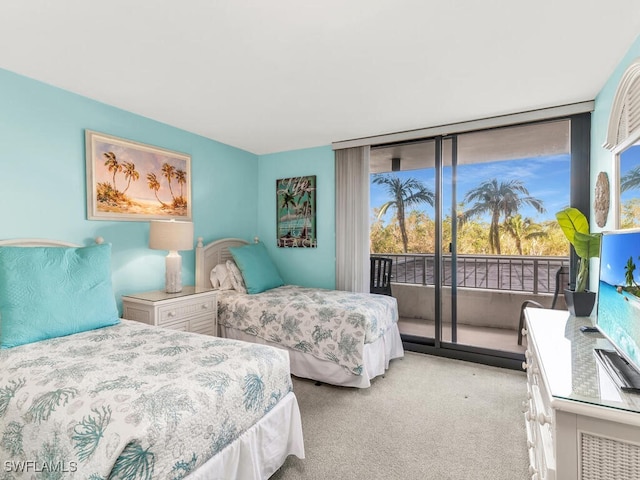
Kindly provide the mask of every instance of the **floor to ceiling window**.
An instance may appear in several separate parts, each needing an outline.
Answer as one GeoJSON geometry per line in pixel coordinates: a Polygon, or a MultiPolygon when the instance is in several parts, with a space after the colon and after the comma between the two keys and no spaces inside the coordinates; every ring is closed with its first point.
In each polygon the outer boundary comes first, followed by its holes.
{"type": "Polygon", "coordinates": [[[372,255],[386,256],[393,259],[392,290],[400,309],[400,329],[406,344],[459,352],[462,357],[473,355],[504,358],[510,361],[520,359],[525,347],[516,341],[520,304],[526,299],[536,299],[550,305],[555,287],[555,274],[560,266],[569,264],[569,247],[555,220],[555,212],[575,202],[570,192],[571,176],[583,175],[582,182],[589,182],[588,157],[588,135],[584,138],[584,128],[571,128],[575,116],[548,121],[441,136],[397,144],[379,145],[371,149],[370,235],[372,255]]]}

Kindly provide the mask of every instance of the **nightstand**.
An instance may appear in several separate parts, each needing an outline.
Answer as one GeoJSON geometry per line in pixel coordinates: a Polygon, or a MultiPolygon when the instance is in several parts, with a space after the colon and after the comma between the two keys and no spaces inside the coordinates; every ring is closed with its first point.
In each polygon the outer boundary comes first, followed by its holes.
{"type": "Polygon", "coordinates": [[[217,336],[217,294],[215,290],[201,289],[191,286],[187,286],[177,293],[167,293],[163,291],[155,291],[131,294],[122,296],[123,310],[123,318],[161,327],[217,336]]]}

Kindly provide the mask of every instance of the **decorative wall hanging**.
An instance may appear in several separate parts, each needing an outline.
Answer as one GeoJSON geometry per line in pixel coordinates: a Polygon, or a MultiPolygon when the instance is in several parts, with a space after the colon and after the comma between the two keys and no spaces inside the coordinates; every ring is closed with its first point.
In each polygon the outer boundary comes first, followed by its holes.
{"type": "Polygon", "coordinates": [[[610,204],[610,189],[608,177],[606,172],[600,172],[597,177],[595,189],[595,195],[594,206],[596,223],[598,227],[603,227],[606,225],[610,204]]]}
{"type": "Polygon", "coordinates": [[[316,176],[306,176],[281,179],[276,181],[277,221],[277,247],[317,247],[316,214],[316,176]]]}
{"type": "Polygon", "coordinates": [[[91,220],[112,220],[145,221],[153,219],[170,219],[191,220],[191,180],[190,169],[191,157],[188,155],[87,130],[85,134],[86,148],[87,186],[87,218],[91,220]]]}

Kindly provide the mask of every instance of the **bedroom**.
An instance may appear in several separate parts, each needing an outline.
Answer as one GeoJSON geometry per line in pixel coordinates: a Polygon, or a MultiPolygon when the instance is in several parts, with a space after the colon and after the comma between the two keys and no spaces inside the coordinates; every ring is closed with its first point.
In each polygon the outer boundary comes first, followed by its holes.
{"type": "MultiPolygon", "coordinates": [[[[288,283],[332,288],[335,284],[334,208],[334,156],[330,142],[353,137],[340,132],[323,144],[313,144],[308,148],[286,148],[258,154],[209,139],[51,85],[21,75],[4,63],[0,54],[0,87],[2,102],[0,113],[0,164],[0,189],[3,193],[0,239],[11,238],[45,237],[87,243],[95,236],[101,236],[113,244],[113,285],[119,308],[121,296],[132,292],[161,288],[164,268],[164,255],[148,248],[148,226],[146,222],[95,222],[86,219],[85,203],[84,129],[90,129],[190,154],[193,160],[193,211],[196,234],[209,240],[226,237],[273,239],[275,232],[272,203],[274,179],[291,176],[313,174],[317,176],[319,197],[322,201],[318,208],[318,248],[305,251],[282,251],[272,248],[270,252],[288,283]]],[[[595,185],[595,171],[613,171],[609,153],[600,147],[608,121],[610,106],[620,75],[632,60],[640,55],[640,41],[634,36],[622,49],[608,57],[609,70],[602,73],[604,81],[591,97],[596,101],[592,121],[592,177],[587,181],[595,185]]],[[[194,276],[195,251],[184,251],[183,258],[185,284],[191,283],[194,276]]],[[[3,45],[10,45],[10,41],[3,36],[3,45]]],[[[3,35],[8,35],[10,28],[3,28],[3,35]]],[[[269,122],[268,116],[261,120],[266,126],[269,122]]],[[[597,50],[588,54],[606,55],[597,50]]]]}

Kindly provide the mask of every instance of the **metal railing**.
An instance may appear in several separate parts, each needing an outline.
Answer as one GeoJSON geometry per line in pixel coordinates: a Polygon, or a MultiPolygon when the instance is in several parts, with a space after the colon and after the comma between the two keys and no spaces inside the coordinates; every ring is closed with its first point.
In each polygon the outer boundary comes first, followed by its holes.
{"type": "MultiPolygon", "coordinates": [[[[543,293],[554,293],[555,289],[556,273],[560,267],[569,265],[569,257],[543,256],[470,255],[457,255],[456,284],[461,287],[529,292],[534,294],[543,293]]],[[[411,284],[434,285],[434,254],[371,254],[371,256],[385,257],[393,259],[392,272],[392,282],[411,284]]],[[[452,262],[450,253],[443,256],[443,269],[444,285],[452,286],[452,262]]]]}

